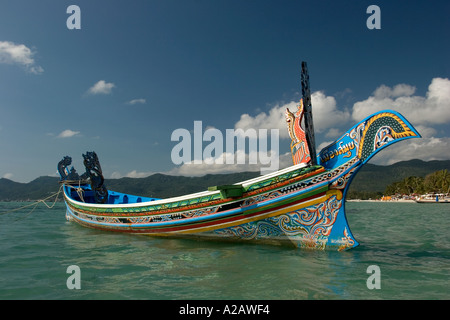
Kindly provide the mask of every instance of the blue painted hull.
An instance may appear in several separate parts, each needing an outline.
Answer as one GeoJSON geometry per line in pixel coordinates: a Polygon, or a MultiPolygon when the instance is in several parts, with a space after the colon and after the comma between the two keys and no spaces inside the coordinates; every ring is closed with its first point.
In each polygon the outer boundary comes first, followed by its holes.
{"type": "MultiPolygon", "coordinates": [[[[350,184],[357,172],[375,153],[396,142],[421,136],[399,113],[391,111],[381,111],[358,123],[339,139],[322,150],[317,156],[318,166],[297,165],[272,174],[237,184],[241,190],[238,195],[227,194],[217,189],[181,197],[166,199],[145,198],[109,191],[109,197],[104,204],[95,203],[89,185],[81,186],[81,191],[75,192],[75,187],[66,185],[64,189],[67,208],[67,217],[84,226],[104,230],[155,236],[248,241],[266,243],[292,245],[301,248],[315,249],[346,250],[358,245],[351,232],[345,215],[345,197],[350,184]]],[[[234,186],[228,192],[234,192],[234,186]]]]}

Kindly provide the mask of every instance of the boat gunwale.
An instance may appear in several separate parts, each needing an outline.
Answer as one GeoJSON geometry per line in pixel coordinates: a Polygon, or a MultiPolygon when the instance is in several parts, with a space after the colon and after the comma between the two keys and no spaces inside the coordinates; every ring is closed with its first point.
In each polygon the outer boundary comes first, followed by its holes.
{"type": "MultiPolygon", "coordinates": [[[[142,207],[148,210],[147,211],[135,212],[93,212],[88,210],[91,208],[81,207],[77,207],[70,203],[65,203],[78,212],[87,215],[92,216],[116,218],[139,218],[166,215],[181,214],[184,212],[199,210],[203,210],[207,208],[212,208],[235,203],[245,201],[259,195],[268,194],[285,188],[289,185],[292,185],[298,183],[305,178],[311,178],[305,181],[310,181],[323,174],[328,174],[328,172],[321,168],[320,172],[313,171],[297,177],[292,178],[282,182],[251,191],[245,197],[241,197],[237,199],[227,199],[215,200],[204,203],[200,203],[196,205],[179,206],[174,208],[166,209],[157,209],[149,212],[147,207],[142,207]]],[[[313,191],[317,187],[321,188],[323,184],[329,183],[329,177],[325,177],[327,178],[312,185],[303,187],[301,190],[293,191],[281,196],[293,196],[300,193],[302,194],[313,191]]],[[[245,209],[257,202],[256,201],[241,207],[245,209]]],[[[227,209],[221,212],[229,211],[227,209]]]]}
{"type": "MultiPolygon", "coordinates": [[[[65,200],[71,202],[74,206],[86,208],[106,209],[104,210],[112,209],[148,207],[161,205],[200,198],[208,196],[212,196],[220,194],[220,190],[212,191],[203,191],[186,195],[137,203],[115,204],[106,204],[88,203],[76,200],[69,196],[66,191],[67,189],[65,186],[64,193],[65,200]]],[[[245,188],[254,184],[276,177],[276,176],[286,174],[303,168],[307,168],[308,166],[304,164],[298,164],[272,173],[233,184],[237,185],[241,184],[245,188]]],[[[245,197],[220,199],[208,201],[202,203],[188,204],[184,206],[180,206],[174,209],[192,206],[196,208],[224,203],[227,202],[231,203],[234,201],[238,201],[247,198],[247,196],[245,197]],[[214,201],[218,203],[211,204],[214,201]]],[[[315,170],[310,171],[303,174],[286,180],[287,181],[301,177],[305,175],[315,173],[319,174],[326,171],[323,167],[317,166],[315,170]]],[[[155,211],[172,209],[170,207],[165,209],[156,209],[155,211]]],[[[255,190],[248,191],[248,197],[253,195],[249,193],[255,190]]]]}

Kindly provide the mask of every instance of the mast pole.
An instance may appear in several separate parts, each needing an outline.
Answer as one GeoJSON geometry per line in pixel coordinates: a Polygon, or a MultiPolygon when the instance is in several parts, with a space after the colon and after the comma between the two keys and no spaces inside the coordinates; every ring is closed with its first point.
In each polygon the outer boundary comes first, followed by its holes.
{"type": "Polygon", "coordinates": [[[303,61],[302,63],[301,78],[302,91],[304,110],[305,127],[306,135],[308,146],[310,153],[312,166],[317,164],[317,158],[315,144],[315,139],[313,122],[312,109],[310,89],[309,80],[309,76],[307,67],[307,63],[303,61]]]}

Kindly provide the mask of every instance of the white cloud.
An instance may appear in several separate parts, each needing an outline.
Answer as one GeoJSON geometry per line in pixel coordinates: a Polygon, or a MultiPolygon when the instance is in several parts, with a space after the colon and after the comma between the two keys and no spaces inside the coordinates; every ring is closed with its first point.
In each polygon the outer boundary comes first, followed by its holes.
{"type": "MultiPolygon", "coordinates": [[[[401,113],[412,123],[430,136],[435,130],[430,128],[430,124],[444,124],[450,122],[450,80],[446,78],[433,78],[425,97],[414,96],[416,88],[406,84],[398,84],[391,88],[383,84],[375,90],[372,96],[362,101],[356,102],[351,110],[339,109],[334,97],[325,95],[323,91],[312,92],[313,120],[316,133],[325,133],[325,137],[332,138],[337,137],[357,122],[374,113],[386,109],[392,109],[401,113]]],[[[292,101],[282,105],[276,105],[267,112],[261,112],[254,116],[243,114],[235,125],[235,129],[240,128],[246,130],[252,128],[257,130],[261,128],[270,129],[274,128],[279,129],[280,138],[289,138],[284,113],[287,107],[293,112],[297,109],[298,103],[292,101]]]]}
{"type": "MultiPolygon", "coordinates": [[[[323,133],[322,137],[332,140],[321,142],[317,148],[318,152],[331,143],[357,122],[377,111],[388,109],[392,109],[401,113],[409,120],[422,135],[422,139],[413,139],[400,142],[393,147],[385,149],[374,157],[370,162],[382,165],[387,165],[402,161],[413,159],[420,159],[425,161],[450,159],[450,137],[436,138],[439,130],[432,126],[450,122],[450,80],[442,78],[434,78],[431,82],[425,97],[415,96],[416,88],[406,84],[400,84],[390,87],[383,85],[377,88],[369,98],[354,104],[352,109],[339,109],[335,97],[327,96],[322,90],[312,93],[313,117],[316,132],[323,133]]],[[[292,101],[288,103],[275,105],[268,112],[260,112],[255,115],[243,114],[235,125],[235,129],[279,129],[279,138],[289,138],[284,114],[287,107],[292,111],[297,111],[298,102],[292,101]]],[[[186,163],[167,172],[164,174],[191,176],[199,176],[207,174],[239,172],[248,171],[258,171],[266,165],[259,164],[249,164],[248,160],[252,155],[245,151],[245,164],[220,164],[211,159],[206,159],[200,164],[186,163]]],[[[292,156],[289,152],[279,156],[279,170],[292,165],[292,156]]]]}
{"type": "Polygon", "coordinates": [[[330,138],[336,138],[340,137],[343,133],[341,129],[335,128],[330,128],[326,135],[325,136],[325,137],[330,138]]]}
{"type": "Polygon", "coordinates": [[[61,138],[69,138],[79,134],[81,133],[79,131],[75,131],[68,129],[63,131],[56,137],[61,138]]]}
{"type": "Polygon", "coordinates": [[[353,107],[352,116],[354,120],[359,121],[375,112],[386,109],[392,109],[404,115],[407,120],[412,123],[421,135],[422,139],[414,139],[400,142],[392,148],[388,148],[377,154],[371,162],[377,164],[388,165],[400,161],[411,159],[420,159],[424,161],[450,159],[450,137],[436,137],[439,131],[432,127],[433,126],[446,124],[450,122],[450,80],[446,78],[441,78],[437,77],[432,79],[425,96],[415,96],[415,87],[405,84],[400,84],[391,88],[384,85],[378,87],[370,97],[365,100],[355,103],[353,107]]]}
{"type": "Polygon", "coordinates": [[[103,80],[101,80],[96,83],[90,88],[89,87],[88,93],[95,95],[96,94],[110,94],[115,86],[113,83],[108,83],[103,80]]]}
{"type": "MultiPolygon", "coordinates": [[[[331,96],[326,96],[322,91],[316,91],[311,96],[311,101],[313,108],[313,119],[315,131],[318,133],[324,132],[330,129],[329,135],[331,136],[336,134],[338,130],[336,126],[344,125],[349,123],[350,116],[350,112],[346,110],[338,110],[335,98],[331,96]]],[[[235,124],[235,128],[241,128],[245,130],[251,128],[258,130],[259,128],[270,129],[275,128],[280,130],[280,138],[289,138],[285,117],[285,111],[287,107],[292,112],[296,111],[298,107],[298,102],[292,101],[282,105],[277,105],[270,109],[268,113],[262,112],[253,117],[248,114],[242,114],[240,120],[235,124]]]]}
{"type": "Polygon", "coordinates": [[[123,176],[120,172],[116,171],[114,171],[110,176],[111,179],[119,179],[123,177],[123,176]]]}
{"type": "Polygon", "coordinates": [[[344,126],[349,124],[350,112],[346,110],[338,110],[337,105],[335,98],[331,96],[327,96],[321,91],[316,91],[311,96],[311,102],[313,110],[313,119],[315,131],[319,133],[324,132],[329,129],[333,129],[335,134],[336,126],[344,126]]]}
{"type": "Polygon", "coordinates": [[[11,173],[7,173],[5,174],[4,174],[2,178],[8,179],[11,180],[14,175],[11,173]]]}
{"type": "Polygon", "coordinates": [[[413,127],[420,133],[421,137],[428,138],[430,138],[436,136],[437,132],[436,129],[429,127],[421,125],[417,125],[413,127]]]}
{"type": "Polygon", "coordinates": [[[125,177],[132,178],[144,178],[149,176],[155,174],[155,172],[139,172],[136,170],[132,170],[132,171],[124,175],[117,171],[113,172],[110,177],[112,179],[117,179],[125,177]]]}
{"type": "MultiPolygon", "coordinates": [[[[248,155],[246,155],[246,164],[209,164],[204,161],[200,164],[187,163],[164,172],[158,172],[159,173],[167,175],[180,176],[203,176],[207,174],[221,174],[254,171],[260,171],[262,166],[264,167],[268,165],[254,164],[248,164],[248,155]]],[[[157,172],[140,172],[136,170],[133,170],[124,175],[117,171],[113,172],[110,176],[111,179],[119,179],[124,177],[135,178],[144,178],[157,173],[157,172]]],[[[292,157],[290,153],[286,153],[279,156],[279,168],[280,170],[287,167],[292,166],[292,157]]]]}
{"type": "Polygon", "coordinates": [[[33,57],[35,53],[29,48],[23,44],[16,44],[12,42],[6,41],[0,41],[0,63],[11,64],[17,64],[23,66],[27,71],[36,74],[40,74],[45,70],[40,66],[35,64],[33,57]]]}
{"type": "Polygon", "coordinates": [[[428,137],[430,138],[413,139],[399,142],[393,147],[385,149],[374,157],[370,162],[375,164],[384,165],[389,165],[401,161],[413,159],[419,159],[424,161],[439,160],[446,160],[450,159],[450,138],[446,137],[444,138],[428,137]]]}
{"type": "Polygon", "coordinates": [[[153,172],[139,172],[135,170],[133,170],[125,175],[126,177],[133,178],[143,178],[151,175],[155,173],[153,172]]]}
{"type": "Polygon", "coordinates": [[[375,90],[373,95],[379,99],[381,99],[389,97],[393,97],[410,96],[414,94],[416,89],[415,87],[405,84],[399,84],[395,86],[392,89],[384,85],[382,85],[375,90]]]}
{"type": "Polygon", "coordinates": [[[292,102],[282,105],[277,105],[270,109],[268,114],[264,112],[262,112],[253,117],[248,114],[241,115],[240,119],[235,125],[235,129],[239,128],[244,130],[251,129],[279,129],[280,138],[285,138],[289,137],[286,124],[285,115],[285,109],[288,108],[292,111],[297,109],[297,103],[292,101],[292,102]]]}
{"type": "Polygon", "coordinates": [[[140,104],[144,104],[146,103],[146,99],[141,98],[139,99],[134,99],[127,102],[127,104],[131,105],[140,104]]]}
{"type": "MultiPolygon", "coordinates": [[[[162,174],[176,176],[202,176],[208,174],[222,174],[238,172],[255,171],[259,171],[260,169],[258,165],[240,164],[207,164],[203,162],[202,164],[198,164],[188,163],[182,165],[174,168],[168,171],[158,172],[162,174]]],[[[124,175],[117,171],[113,172],[110,176],[111,179],[118,179],[126,177],[131,178],[144,178],[152,175],[156,173],[156,172],[140,172],[136,170],[132,170],[124,175]]]]}
{"type": "Polygon", "coordinates": [[[208,164],[204,163],[200,164],[190,164],[184,164],[169,171],[165,173],[169,175],[194,176],[202,176],[208,174],[222,174],[238,172],[255,171],[259,171],[260,169],[258,165],[250,164],[208,164]]]}
{"type": "Polygon", "coordinates": [[[268,153],[264,152],[262,156],[258,151],[251,151],[248,153],[244,150],[238,150],[234,153],[222,153],[219,157],[205,159],[199,164],[191,162],[189,163],[185,163],[163,174],[171,175],[194,176],[201,176],[207,174],[220,174],[237,172],[258,171],[264,174],[282,169],[293,165],[293,161],[290,152],[281,155],[280,156],[276,150],[271,150],[268,153]],[[227,163],[227,159],[230,155],[233,160],[232,163],[227,163]],[[243,163],[239,163],[238,158],[243,159],[243,163]],[[265,159],[263,164],[261,156],[265,159]]]}
{"type": "Polygon", "coordinates": [[[416,125],[444,124],[450,122],[450,80],[446,78],[434,78],[429,86],[425,97],[419,96],[413,96],[415,88],[405,84],[401,84],[390,88],[383,85],[376,89],[373,95],[367,99],[354,104],[353,109],[352,116],[354,120],[359,121],[375,112],[386,109],[392,109],[399,112],[403,115],[412,123],[416,125]]]}

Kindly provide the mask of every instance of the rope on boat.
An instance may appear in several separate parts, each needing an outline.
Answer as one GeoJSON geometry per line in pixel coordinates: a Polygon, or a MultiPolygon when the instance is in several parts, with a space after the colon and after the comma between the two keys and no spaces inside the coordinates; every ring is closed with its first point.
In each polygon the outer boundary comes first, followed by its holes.
{"type": "Polygon", "coordinates": [[[69,184],[65,185],[70,188],[75,189],[75,190],[77,193],[82,202],[86,202],[84,200],[83,194],[84,196],[84,191],[82,187],[81,189],[81,183],[79,180],[79,184],[78,188],[75,187],[69,184]]]}
{"type": "Polygon", "coordinates": [[[34,202],[30,204],[17,208],[5,211],[6,212],[1,212],[0,215],[4,215],[13,212],[19,211],[29,207],[33,207],[31,211],[26,215],[23,217],[16,220],[17,221],[24,219],[30,215],[36,208],[39,204],[39,203],[43,203],[47,208],[52,209],[55,205],[61,192],[64,185],[61,185],[58,191],[47,197],[43,199],[37,200],[34,202]],[[55,196],[55,199],[51,205],[48,205],[45,201],[55,196]]]}

